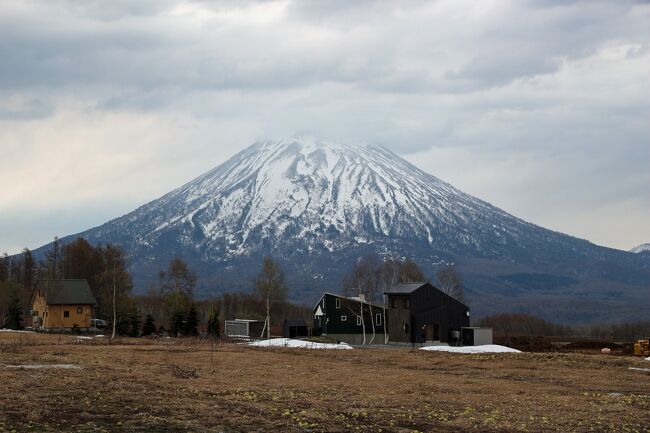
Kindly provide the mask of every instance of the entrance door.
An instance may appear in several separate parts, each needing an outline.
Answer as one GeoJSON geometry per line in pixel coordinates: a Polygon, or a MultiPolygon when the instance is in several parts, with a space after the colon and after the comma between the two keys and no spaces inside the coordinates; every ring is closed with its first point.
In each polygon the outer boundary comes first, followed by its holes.
{"type": "Polygon", "coordinates": [[[434,327],[431,325],[426,325],[425,328],[425,333],[426,341],[429,342],[434,341],[434,327]]]}

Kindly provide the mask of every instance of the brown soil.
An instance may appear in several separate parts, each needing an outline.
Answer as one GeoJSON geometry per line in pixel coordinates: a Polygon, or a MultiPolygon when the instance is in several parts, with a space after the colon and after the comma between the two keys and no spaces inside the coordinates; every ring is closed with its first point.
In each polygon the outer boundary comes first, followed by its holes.
{"type": "Polygon", "coordinates": [[[127,339],[113,345],[83,340],[79,344],[70,336],[0,333],[0,431],[81,432],[458,432],[650,432],[650,372],[632,370],[628,367],[650,368],[650,362],[633,357],[556,353],[533,354],[459,355],[419,351],[381,349],[330,351],[283,349],[255,349],[236,344],[214,345],[202,341],[127,339]],[[81,369],[21,369],[14,367],[38,364],[74,364],[81,369]]]}

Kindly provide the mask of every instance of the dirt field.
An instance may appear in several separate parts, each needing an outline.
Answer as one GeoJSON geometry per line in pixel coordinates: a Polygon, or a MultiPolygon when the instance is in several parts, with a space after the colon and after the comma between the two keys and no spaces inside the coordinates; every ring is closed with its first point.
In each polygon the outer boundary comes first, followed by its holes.
{"type": "Polygon", "coordinates": [[[650,362],[632,357],[573,354],[541,354],[455,355],[409,350],[375,350],[315,351],[280,349],[256,349],[230,344],[213,348],[209,342],[174,340],[161,341],[126,339],[120,344],[109,345],[85,340],[77,344],[72,336],[0,333],[0,431],[71,432],[390,432],[650,432],[650,373],[627,368],[650,368],[650,362]],[[26,368],[26,366],[71,364],[72,368],[26,368]]]}

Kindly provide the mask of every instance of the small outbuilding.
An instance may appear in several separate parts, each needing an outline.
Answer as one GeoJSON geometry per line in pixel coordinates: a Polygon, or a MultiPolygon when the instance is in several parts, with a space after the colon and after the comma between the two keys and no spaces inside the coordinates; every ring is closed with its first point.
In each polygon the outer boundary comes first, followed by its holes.
{"type": "Polygon", "coordinates": [[[254,339],[264,338],[265,334],[265,321],[257,320],[239,319],[225,320],[224,332],[226,336],[234,338],[256,338],[254,339]]]}
{"type": "Polygon", "coordinates": [[[288,319],[284,320],[283,325],[283,337],[288,338],[294,338],[307,337],[309,334],[307,326],[305,320],[301,318],[297,319],[288,319]]]}
{"type": "Polygon", "coordinates": [[[492,328],[482,327],[462,327],[461,330],[461,340],[463,346],[471,346],[488,345],[493,344],[493,335],[492,328]]]}

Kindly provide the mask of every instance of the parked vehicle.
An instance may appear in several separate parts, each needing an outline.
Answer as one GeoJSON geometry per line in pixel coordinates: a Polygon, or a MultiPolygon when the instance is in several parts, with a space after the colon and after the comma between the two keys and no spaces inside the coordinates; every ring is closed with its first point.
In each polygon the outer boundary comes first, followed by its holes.
{"type": "Polygon", "coordinates": [[[107,322],[105,320],[96,318],[92,318],[94,319],[91,319],[91,326],[99,329],[104,328],[107,326],[107,322]]]}

